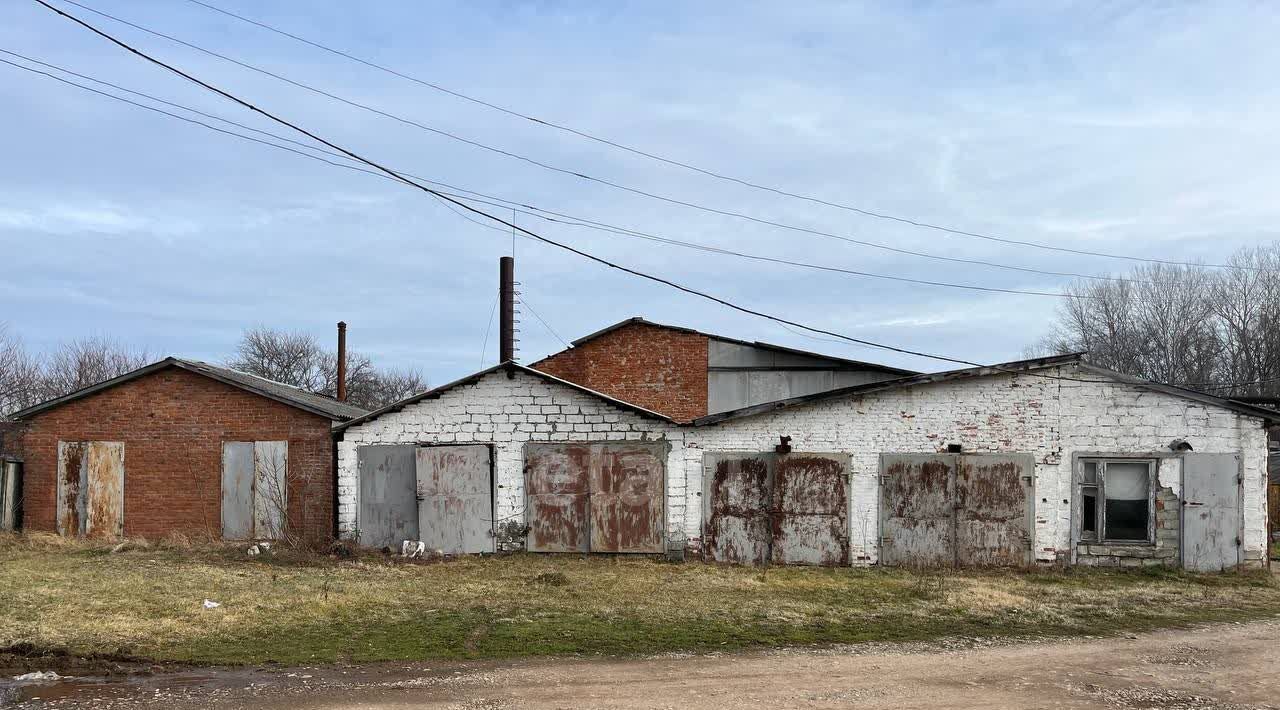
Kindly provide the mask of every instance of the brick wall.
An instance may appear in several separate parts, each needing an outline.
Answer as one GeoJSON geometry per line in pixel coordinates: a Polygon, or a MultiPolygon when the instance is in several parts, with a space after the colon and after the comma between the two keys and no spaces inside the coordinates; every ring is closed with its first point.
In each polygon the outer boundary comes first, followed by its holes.
{"type": "MultiPolygon", "coordinates": [[[[1073,453],[1145,454],[1165,450],[1175,437],[1191,440],[1197,452],[1242,453],[1245,477],[1245,557],[1252,562],[1260,561],[1265,542],[1265,432],[1256,418],[1123,384],[1076,383],[1023,374],[982,377],[820,401],[705,427],[678,426],[632,414],[586,394],[520,372],[511,380],[501,371],[347,430],[339,445],[340,529],[349,534],[357,527],[358,493],[355,450],[363,444],[476,442],[494,445],[497,518],[523,521],[524,491],[522,448],[526,441],[666,440],[672,444],[667,463],[667,535],[699,547],[702,523],[705,452],[770,452],[782,435],[791,436],[795,452],[846,453],[851,458],[850,538],[852,559],[864,563],[878,560],[879,493],[878,470],[880,453],[936,453],[955,443],[972,453],[1030,453],[1036,461],[1034,541],[1037,560],[1051,562],[1073,556],[1072,505],[1075,495],[1072,466],[1073,453]]],[[[1181,460],[1171,456],[1160,470],[1161,485],[1178,494],[1181,460]]],[[[1042,371],[1049,375],[1070,376],[1078,372],[1069,367],[1042,371]]]]}
{"type": "Polygon", "coordinates": [[[288,441],[289,490],[288,515],[291,530],[317,542],[332,537],[333,484],[331,422],[327,419],[178,368],[168,368],[31,417],[24,439],[25,529],[56,531],[56,481],[58,441],[116,441],[124,443],[124,535],[157,539],[174,532],[195,536],[221,536],[221,462],[223,441],[288,441]]]}
{"type": "Polygon", "coordinates": [[[687,421],[707,414],[707,396],[708,338],[703,335],[685,332],[644,323],[632,323],[532,364],[533,368],[591,389],[682,421],[687,421]]]}

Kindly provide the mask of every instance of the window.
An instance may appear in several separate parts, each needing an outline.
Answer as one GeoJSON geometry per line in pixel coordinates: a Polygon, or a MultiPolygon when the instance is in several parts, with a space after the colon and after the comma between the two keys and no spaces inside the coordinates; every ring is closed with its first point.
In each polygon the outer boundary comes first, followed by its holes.
{"type": "Polygon", "coordinates": [[[1084,458],[1079,460],[1078,479],[1080,507],[1079,536],[1082,541],[1132,543],[1151,543],[1151,525],[1153,486],[1157,461],[1152,459],[1084,458]]]}

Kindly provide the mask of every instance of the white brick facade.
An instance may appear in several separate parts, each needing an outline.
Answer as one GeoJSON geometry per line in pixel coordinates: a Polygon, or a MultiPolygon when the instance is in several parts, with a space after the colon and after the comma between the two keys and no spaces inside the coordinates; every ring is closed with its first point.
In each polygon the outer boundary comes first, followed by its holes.
{"type": "Polygon", "coordinates": [[[821,400],[707,426],[681,426],[632,412],[573,388],[521,371],[498,371],[345,430],[338,445],[339,529],[345,537],[357,529],[356,448],[364,444],[488,442],[495,450],[496,516],[522,521],[524,494],[522,448],[525,442],[663,440],[671,443],[667,464],[667,515],[669,536],[698,543],[702,527],[703,453],[719,451],[770,451],[785,434],[796,452],[843,452],[852,456],[850,512],[851,557],[854,561],[875,562],[878,554],[878,470],[880,453],[935,453],[957,443],[967,452],[1031,453],[1036,460],[1035,547],[1037,560],[1051,561],[1071,548],[1072,455],[1077,453],[1142,454],[1164,452],[1159,471],[1160,485],[1178,489],[1181,464],[1167,448],[1173,439],[1187,439],[1199,453],[1242,453],[1244,473],[1244,546],[1247,559],[1260,559],[1265,546],[1265,476],[1266,434],[1261,420],[1226,409],[1122,383],[1102,384],[1053,379],[1039,375],[1100,379],[1067,366],[1022,374],[1000,374],[885,390],[868,394],[821,400]]]}

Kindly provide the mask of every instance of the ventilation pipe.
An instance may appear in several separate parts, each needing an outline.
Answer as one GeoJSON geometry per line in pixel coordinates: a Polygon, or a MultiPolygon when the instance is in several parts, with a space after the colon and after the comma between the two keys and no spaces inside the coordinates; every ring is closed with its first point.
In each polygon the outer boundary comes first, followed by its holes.
{"type": "Polygon", "coordinates": [[[503,363],[513,361],[515,357],[515,318],[514,257],[504,256],[500,258],[500,336],[499,340],[500,354],[499,361],[503,363]]]}
{"type": "Polygon", "coordinates": [[[336,389],[336,397],[338,401],[345,402],[347,397],[347,370],[346,347],[346,332],[347,324],[340,320],[337,324],[338,331],[336,389]]]}

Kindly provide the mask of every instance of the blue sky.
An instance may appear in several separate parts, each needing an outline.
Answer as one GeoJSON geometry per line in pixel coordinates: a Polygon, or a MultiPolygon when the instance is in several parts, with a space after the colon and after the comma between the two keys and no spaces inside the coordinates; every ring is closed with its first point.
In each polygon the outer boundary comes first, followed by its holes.
{"type": "MultiPolygon", "coordinates": [[[[1237,247],[1277,238],[1280,133],[1273,129],[1280,102],[1280,8],[1266,3],[524,3],[209,1],[462,92],[712,169],[838,202],[1007,237],[1166,259],[1220,261],[1237,247]]],[[[154,352],[218,360],[230,353],[242,328],[258,324],[310,331],[328,342],[338,319],[350,322],[352,346],[389,365],[420,367],[438,384],[494,360],[496,333],[481,351],[496,292],[497,257],[511,251],[511,237],[474,225],[414,190],[214,133],[1,65],[0,318],[36,349],[79,335],[110,335],[154,352]]],[[[180,0],[84,0],[85,4],[395,114],[564,167],[681,199],[908,249],[1055,271],[1119,273],[1129,262],[1021,248],[897,225],[717,181],[506,116],[336,57],[180,0]]],[[[592,219],[710,245],[867,271],[1006,288],[1056,291],[1068,279],[915,258],[664,204],[501,157],[323,98],[65,5],[108,31],[372,158],[441,181],[592,219]]],[[[570,244],[763,310],[863,338],[985,362],[1013,359],[1048,330],[1057,299],[906,285],[715,256],[521,217],[520,223],[570,244]]],[[[528,303],[566,340],[630,316],[927,370],[947,365],[846,344],[820,342],[520,239],[516,270],[528,303]]],[[[271,131],[283,130],[140,61],[26,0],[0,6],[0,47],[271,131]]],[[[526,362],[560,348],[558,340],[525,313],[520,352],[526,362]]]]}

